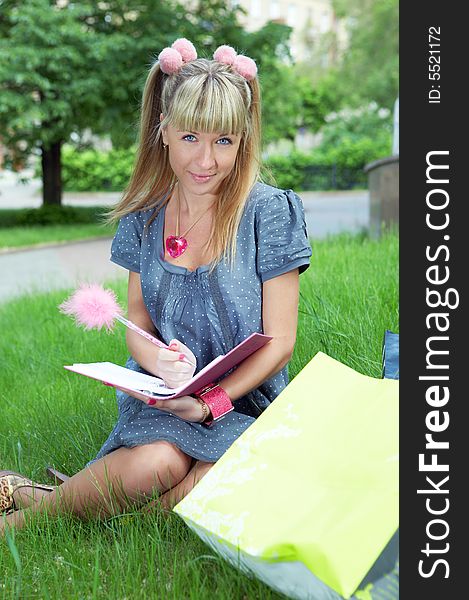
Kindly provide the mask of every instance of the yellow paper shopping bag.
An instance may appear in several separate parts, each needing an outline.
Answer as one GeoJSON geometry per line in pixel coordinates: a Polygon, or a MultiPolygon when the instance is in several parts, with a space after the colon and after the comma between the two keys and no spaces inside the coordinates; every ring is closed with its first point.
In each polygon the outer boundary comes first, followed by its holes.
{"type": "Polygon", "coordinates": [[[291,382],[266,411],[238,439],[197,486],[174,509],[205,541],[238,567],[249,570],[274,588],[294,598],[328,599],[351,596],[398,529],[398,381],[372,378],[362,375],[322,353],[318,353],[291,382]]]}

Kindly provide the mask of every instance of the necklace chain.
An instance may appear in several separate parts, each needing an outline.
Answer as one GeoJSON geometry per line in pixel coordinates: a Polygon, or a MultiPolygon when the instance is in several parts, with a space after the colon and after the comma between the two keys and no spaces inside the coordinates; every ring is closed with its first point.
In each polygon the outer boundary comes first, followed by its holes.
{"type": "MultiPolygon", "coordinates": [[[[179,184],[177,190],[178,206],[176,226],[176,237],[179,238],[185,238],[185,237],[188,233],[202,218],[209,211],[212,206],[211,206],[205,211],[200,216],[183,234],[179,235],[180,208],[180,189],[179,184]]],[[[185,199],[185,195],[183,193],[184,197],[185,199]]]]}

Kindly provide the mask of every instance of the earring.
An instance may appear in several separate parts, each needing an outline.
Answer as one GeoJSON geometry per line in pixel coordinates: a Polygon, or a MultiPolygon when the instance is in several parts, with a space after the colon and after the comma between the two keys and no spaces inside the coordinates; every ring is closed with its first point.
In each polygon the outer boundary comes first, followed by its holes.
{"type": "Polygon", "coordinates": [[[163,146],[164,150],[167,150],[168,145],[163,143],[163,146]]]}

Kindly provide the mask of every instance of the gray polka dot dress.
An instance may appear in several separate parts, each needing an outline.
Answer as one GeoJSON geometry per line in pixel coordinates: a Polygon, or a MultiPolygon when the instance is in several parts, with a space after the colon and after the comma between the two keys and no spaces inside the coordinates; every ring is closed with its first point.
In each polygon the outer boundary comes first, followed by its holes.
{"type": "MultiPolygon", "coordinates": [[[[157,209],[134,212],[122,218],[112,244],[111,260],[126,269],[140,273],[144,302],[156,328],[166,344],[175,337],[191,349],[197,358],[197,371],[218,356],[227,352],[254,332],[262,332],[262,283],[298,267],[301,273],[308,267],[311,250],[308,240],[302,202],[291,190],[285,191],[257,182],[248,198],[237,235],[237,255],[234,270],[230,271],[229,264],[221,261],[210,275],[207,264],[191,271],[164,261],[164,228],[165,208],[160,209],[149,227],[144,226],[157,209]]],[[[117,423],[95,459],[100,458],[122,446],[131,447],[160,440],[169,441],[195,459],[212,462],[216,461],[289,382],[287,366],[255,390],[234,402],[235,409],[211,427],[185,421],[176,416],[151,407],[117,390],[119,415],[117,423]]],[[[129,357],[126,367],[144,372],[133,359],[129,357]]]]}

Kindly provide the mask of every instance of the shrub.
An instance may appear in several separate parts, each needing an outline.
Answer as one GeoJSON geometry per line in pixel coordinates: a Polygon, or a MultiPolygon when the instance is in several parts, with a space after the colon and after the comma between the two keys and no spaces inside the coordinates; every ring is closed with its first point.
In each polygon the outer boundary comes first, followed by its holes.
{"type": "Polygon", "coordinates": [[[36,209],[10,209],[0,210],[0,228],[37,226],[56,225],[68,225],[101,223],[103,213],[109,208],[100,206],[90,207],[77,207],[54,205],[44,205],[36,209]]]}
{"type": "Polygon", "coordinates": [[[265,162],[265,167],[273,179],[272,183],[284,189],[303,189],[303,185],[305,178],[305,170],[311,162],[310,155],[294,151],[287,156],[271,156],[265,162]]]}
{"type": "Polygon", "coordinates": [[[339,146],[330,148],[319,147],[310,153],[293,152],[287,156],[272,156],[266,161],[266,165],[278,187],[286,189],[290,188],[298,190],[315,190],[348,189],[356,187],[367,187],[367,176],[363,169],[366,164],[389,154],[384,147],[378,147],[371,139],[366,138],[355,141],[345,138],[339,146]]]}
{"type": "Polygon", "coordinates": [[[63,155],[63,175],[64,191],[123,191],[129,180],[134,160],[134,150],[120,149],[103,152],[91,149],[80,152],[70,147],[65,147],[63,155]]]}
{"type": "Polygon", "coordinates": [[[359,109],[345,109],[339,113],[330,115],[328,123],[321,129],[322,141],[320,145],[309,153],[292,152],[289,156],[272,156],[267,161],[267,167],[279,187],[303,190],[349,189],[355,187],[367,186],[367,176],[363,170],[365,165],[373,161],[391,155],[392,131],[390,112],[373,105],[359,109]]]}
{"type": "MultiPolygon", "coordinates": [[[[122,191],[126,186],[130,178],[136,149],[114,149],[108,152],[104,152],[94,149],[78,150],[71,146],[64,146],[62,153],[62,179],[64,191],[122,191]]],[[[40,178],[39,165],[34,175],[40,178]]]]}

